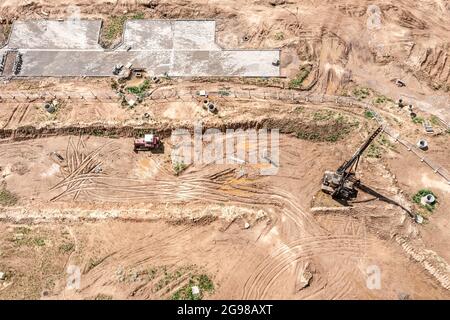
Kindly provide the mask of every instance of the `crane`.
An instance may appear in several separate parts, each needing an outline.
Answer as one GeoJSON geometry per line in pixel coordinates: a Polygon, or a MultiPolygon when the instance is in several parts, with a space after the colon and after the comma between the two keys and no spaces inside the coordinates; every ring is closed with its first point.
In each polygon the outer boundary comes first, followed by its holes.
{"type": "Polygon", "coordinates": [[[383,131],[383,127],[379,126],[372,134],[357,150],[349,160],[344,162],[335,172],[331,171],[325,171],[322,182],[322,191],[326,193],[331,194],[334,199],[348,200],[356,198],[358,192],[356,188],[360,182],[356,177],[355,173],[360,157],[379,133],[383,131]]]}

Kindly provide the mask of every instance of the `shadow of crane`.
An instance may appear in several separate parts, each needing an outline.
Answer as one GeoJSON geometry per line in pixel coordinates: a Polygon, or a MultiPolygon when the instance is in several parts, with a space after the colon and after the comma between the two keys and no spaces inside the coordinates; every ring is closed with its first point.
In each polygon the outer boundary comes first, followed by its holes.
{"type": "Polygon", "coordinates": [[[405,211],[406,212],[407,212],[410,217],[415,218],[415,214],[405,207],[396,201],[389,198],[381,194],[375,190],[363,184],[359,184],[357,188],[368,194],[373,196],[375,198],[359,201],[353,201],[353,203],[360,203],[367,202],[375,200],[379,200],[399,207],[405,211]]]}

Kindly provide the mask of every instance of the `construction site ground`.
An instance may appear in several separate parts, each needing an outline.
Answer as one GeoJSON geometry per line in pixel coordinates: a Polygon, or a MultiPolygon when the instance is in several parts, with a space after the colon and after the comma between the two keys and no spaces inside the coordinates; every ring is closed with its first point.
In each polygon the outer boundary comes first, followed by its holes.
{"type": "MultiPolygon", "coordinates": [[[[38,78],[0,79],[0,271],[6,274],[0,282],[0,299],[177,299],[194,280],[204,284],[203,299],[450,299],[449,194],[450,152],[448,94],[450,62],[441,58],[449,49],[438,34],[448,32],[445,3],[429,1],[439,14],[430,15],[424,3],[413,9],[406,1],[382,3],[384,29],[361,38],[361,26],[366,24],[368,2],[290,4],[283,1],[251,1],[243,8],[238,0],[226,3],[195,1],[158,1],[156,6],[120,0],[115,6],[99,1],[93,4],[75,0],[81,18],[104,19],[107,27],[112,15],[144,14],[148,19],[217,19],[216,39],[221,46],[237,48],[281,48],[281,78],[170,78],[149,79],[144,100],[130,108],[117,94],[119,84],[112,78],[38,78]],[[276,175],[260,175],[261,166],[243,162],[232,164],[192,164],[179,174],[173,169],[171,131],[180,127],[192,131],[201,122],[203,129],[280,129],[280,155],[276,175]],[[357,172],[365,188],[348,206],[339,203],[319,191],[324,170],[336,170],[381,123],[386,129],[362,158],[357,172]],[[133,152],[133,139],[149,131],[159,135],[165,145],[162,152],[133,152]],[[412,201],[413,196],[423,188],[431,189],[438,200],[432,213],[412,201]],[[68,271],[72,265],[81,270],[80,288],[68,287],[68,271]],[[199,89],[209,93],[208,100],[218,106],[217,114],[206,111],[199,89]],[[381,272],[381,287],[374,288],[367,284],[374,267],[381,272]],[[420,121],[413,121],[407,108],[398,108],[399,97],[412,104],[420,121]],[[435,45],[421,65],[410,61],[422,56],[433,40],[435,45]],[[413,146],[421,139],[426,139],[430,147],[425,152],[413,146]],[[399,89],[392,80],[395,76],[407,80],[407,86],[399,89]],[[58,102],[55,113],[47,113],[43,103],[58,102]],[[293,81],[305,67],[309,70],[299,86],[293,81]],[[426,134],[423,121],[432,122],[434,133],[426,134]],[[386,46],[380,55],[372,37],[386,46]],[[415,213],[424,217],[423,224],[415,223],[415,213]]],[[[20,5],[7,0],[0,4],[1,19],[57,19],[69,15],[61,1],[36,1],[20,5]],[[24,14],[16,14],[18,5],[24,14]]],[[[125,86],[142,86],[145,79],[131,78],[125,86]]]]}

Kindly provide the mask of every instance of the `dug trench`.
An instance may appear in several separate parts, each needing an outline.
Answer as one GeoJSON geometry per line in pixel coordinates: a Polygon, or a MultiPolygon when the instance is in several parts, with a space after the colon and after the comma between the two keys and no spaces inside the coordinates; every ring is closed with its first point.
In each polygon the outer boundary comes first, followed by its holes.
{"type": "MultiPolygon", "coordinates": [[[[341,139],[355,127],[359,125],[359,122],[347,123],[338,119],[330,122],[320,123],[316,123],[302,117],[287,117],[276,119],[267,117],[262,119],[215,123],[204,123],[202,127],[203,132],[211,128],[217,129],[224,132],[228,129],[238,130],[239,129],[245,130],[250,129],[278,129],[281,134],[293,134],[300,138],[317,141],[336,141],[341,139]]],[[[153,132],[162,138],[170,138],[172,132],[180,127],[173,124],[169,124],[162,126],[112,126],[93,124],[94,125],[80,126],[38,127],[29,125],[11,129],[0,129],[0,143],[6,143],[56,136],[94,136],[115,138],[136,137],[148,132],[153,132]]],[[[181,127],[193,133],[194,129],[194,124],[189,124],[181,127]]]]}

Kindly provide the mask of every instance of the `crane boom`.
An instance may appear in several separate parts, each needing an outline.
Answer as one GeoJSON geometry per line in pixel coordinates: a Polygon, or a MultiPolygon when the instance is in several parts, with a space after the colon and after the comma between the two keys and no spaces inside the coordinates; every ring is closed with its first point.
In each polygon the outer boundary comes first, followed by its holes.
{"type": "Polygon", "coordinates": [[[342,164],[337,170],[337,172],[342,173],[353,166],[354,163],[357,162],[362,153],[363,153],[380,132],[384,129],[381,125],[372,134],[360,147],[353,155],[350,159],[342,164]]]}

